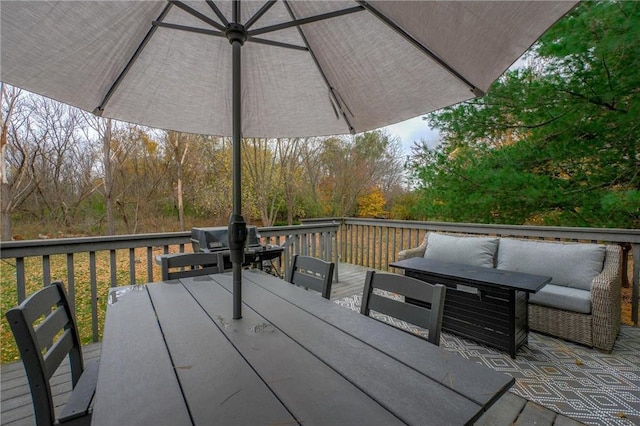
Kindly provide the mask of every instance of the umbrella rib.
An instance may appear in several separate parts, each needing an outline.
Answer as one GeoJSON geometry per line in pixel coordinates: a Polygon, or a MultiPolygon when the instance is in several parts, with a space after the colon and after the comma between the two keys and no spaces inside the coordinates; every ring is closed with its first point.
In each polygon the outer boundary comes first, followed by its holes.
{"type": "Polygon", "coordinates": [[[371,5],[368,1],[360,0],[356,0],[359,4],[380,20],[385,24],[395,31],[405,39],[448,71],[471,89],[475,96],[483,96],[485,93],[468,80],[454,68],[423,44],[408,33],[384,14],[371,5]]]}
{"type": "Polygon", "coordinates": [[[225,27],[226,26],[230,23],[229,22],[212,0],[206,0],[206,2],[221,21],[225,27]]]}
{"type": "MultiPolygon", "coordinates": [[[[101,116],[104,110],[105,106],[109,101],[115,91],[119,86],[150,40],[158,27],[153,24],[134,53],[107,92],[101,103],[92,111],[94,115],[101,116]]],[[[161,21],[165,18],[172,6],[172,4],[168,3],[160,14],[156,21],[161,21]]]]}
{"type": "MultiPolygon", "coordinates": [[[[189,32],[213,36],[226,38],[226,34],[222,32],[206,29],[162,22],[154,21],[153,24],[155,26],[189,32]]],[[[308,51],[308,48],[301,46],[254,37],[249,37],[247,40],[255,43],[268,45],[302,51],[308,51]]]]}
{"type": "Polygon", "coordinates": [[[214,36],[221,37],[226,37],[225,33],[223,32],[200,28],[168,23],[163,22],[153,21],[153,25],[156,26],[166,28],[179,30],[196,33],[214,36]]]}
{"type": "Polygon", "coordinates": [[[247,30],[269,10],[276,2],[276,0],[270,0],[262,6],[245,24],[245,29],[247,30]]]}
{"type": "MultiPolygon", "coordinates": [[[[316,56],[310,46],[305,35],[304,34],[301,27],[297,25],[297,29],[304,43],[308,50],[311,57],[324,81],[328,88],[331,97],[335,103],[339,108],[343,118],[347,125],[351,134],[355,134],[355,130],[343,109],[334,89],[330,83],[324,71],[318,61],[316,56]]],[[[294,22],[296,21],[295,16],[287,0],[282,0],[287,10],[294,22]]],[[[331,106],[335,109],[334,105],[331,106]]]]}
{"type": "Polygon", "coordinates": [[[194,9],[180,1],[174,0],[168,0],[173,4],[174,4],[181,9],[186,12],[195,17],[203,22],[208,24],[219,30],[224,32],[226,28],[221,24],[215,21],[198,11],[194,9]]]}
{"type": "Polygon", "coordinates": [[[299,27],[302,25],[332,18],[365,10],[364,6],[356,6],[354,7],[305,18],[297,19],[291,13],[293,21],[283,23],[269,26],[247,32],[251,36],[253,36],[284,29],[292,27],[299,27]]]}
{"type": "Polygon", "coordinates": [[[248,37],[247,40],[255,43],[268,45],[296,50],[308,52],[309,50],[307,47],[294,45],[292,44],[274,41],[261,38],[252,37],[248,37]]]}

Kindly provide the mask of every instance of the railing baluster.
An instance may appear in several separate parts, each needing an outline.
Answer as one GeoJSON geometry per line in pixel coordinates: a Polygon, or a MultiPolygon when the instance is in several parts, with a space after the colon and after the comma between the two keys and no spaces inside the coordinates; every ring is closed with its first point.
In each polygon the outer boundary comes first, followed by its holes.
{"type": "Polygon", "coordinates": [[[69,252],[66,256],[67,264],[67,290],[69,297],[69,303],[75,315],[75,285],[74,262],[74,254],[69,252]]]}
{"type": "Polygon", "coordinates": [[[50,255],[43,255],[42,257],[43,279],[44,286],[46,286],[50,285],[51,281],[50,259],[50,255]]]}
{"type": "Polygon", "coordinates": [[[90,283],[91,304],[92,310],[92,333],[93,341],[96,342],[99,340],[98,320],[98,315],[97,304],[98,300],[97,291],[97,281],[96,258],[96,251],[90,251],[89,254],[90,283]]]}
{"type": "Polygon", "coordinates": [[[110,250],[110,286],[112,287],[116,287],[117,285],[117,269],[116,254],[116,250],[111,249],[113,250],[110,250]]]}
{"type": "Polygon", "coordinates": [[[359,265],[365,265],[364,256],[365,250],[364,252],[365,243],[364,245],[365,231],[365,227],[364,225],[360,227],[361,236],[360,247],[361,245],[360,254],[360,260],[359,265]]]}
{"type": "MultiPolygon", "coordinates": [[[[386,270],[399,251],[414,247],[422,243],[425,234],[430,231],[464,233],[472,235],[492,235],[518,238],[627,244],[633,246],[628,255],[634,261],[629,263],[629,282],[632,286],[632,320],[637,326],[638,322],[640,251],[640,231],[628,229],[579,228],[557,227],[494,225],[384,220],[352,218],[319,219],[315,225],[311,222],[296,226],[272,227],[261,228],[260,232],[266,241],[285,246],[281,268],[286,275],[292,254],[296,253],[313,255],[336,262],[335,277],[337,283],[339,261],[386,270]]],[[[67,271],[67,288],[77,309],[87,309],[90,303],[93,337],[97,341],[100,334],[98,328],[99,321],[96,252],[110,252],[110,286],[136,284],[136,264],[135,249],[146,248],[146,281],[153,282],[154,258],[153,248],[161,246],[164,253],[177,250],[184,252],[190,241],[190,232],[152,234],[4,242],[0,254],[1,259],[15,259],[15,279],[18,302],[22,302],[33,288],[26,286],[26,258],[32,258],[42,266],[43,283],[47,284],[52,280],[51,271],[57,271],[58,259],[53,255],[62,254],[66,255],[67,271]],[[75,280],[74,253],[89,253],[90,279],[75,280]],[[118,282],[117,250],[129,250],[129,283],[118,282]],[[86,285],[90,285],[91,301],[87,300],[86,285]],[[78,298],[81,293],[85,300],[78,298]]],[[[142,255],[139,260],[145,261],[142,255]]]]}
{"type": "Polygon", "coordinates": [[[638,317],[638,304],[640,296],[639,292],[640,282],[640,244],[634,243],[632,245],[633,267],[632,271],[633,275],[632,280],[632,321],[636,326],[639,324],[638,317]]]}
{"type": "Polygon", "coordinates": [[[370,233],[368,236],[368,246],[371,253],[368,256],[369,265],[375,269],[376,267],[376,240],[377,226],[370,226],[370,233]]]}
{"type": "Polygon", "coordinates": [[[388,248],[390,240],[390,229],[388,226],[386,229],[386,246],[387,246],[385,262],[385,266],[384,270],[387,271],[388,271],[389,257],[389,252],[388,248]]]}
{"type": "Polygon", "coordinates": [[[21,303],[26,298],[25,279],[25,273],[24,258],[19,256],[16,260],[16,275],[17,287],[18,303],[21,303]]]}
{"type": "Polygon", "coordinates": [[[148,282],[152,282],[154,281],[153,276],[153,250],[152,246],[148,246],[147,248],[146,246],[147,270],[147,280],[148,282]]]}
{"type": "Polygon", "coordinates": [[[129,265],[130,279],[130,283],[135,284],[136,282],[135,260],[135,248],[130,248],[129,251],[129,265]]]}
{"type": "Polygon", "coordinates": [[[321,252],[322,248],[317,246],[317,238],[321,236],[321,234],[316,233],[312,233],[314,234],[311,234],[311,256],[317,257],[320,258],[324,258],[324,253],[321,252]]]}

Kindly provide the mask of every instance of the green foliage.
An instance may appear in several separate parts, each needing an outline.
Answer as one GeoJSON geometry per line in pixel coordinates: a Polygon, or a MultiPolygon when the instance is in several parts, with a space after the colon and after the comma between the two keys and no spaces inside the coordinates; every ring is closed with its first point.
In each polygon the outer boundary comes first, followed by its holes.
{"type": "Polygon", "coordinates": [[[425,219],[423,212],[413,212],[414,208],[419,201],[418,194],[415,192],[405,192],[395,197],[390,209],[390,219],[403,220],[421,220],[425,219]]]}
{"type": "Polygon", "coordinates": [[[640,2],[584,2],[552,28],[533,49],[529,66],[508,72],[494,84],[486,96],[430,115],[431,123],[440,129],[445,138],[442,145],[432,150],[424,146],[414,146],[413,173],[419,183],[421,199],[415,208],[433,219],[490,223],[528,223],[558,225],[636,228],[640,226],[640,174],[640,72],[640,2]]]}

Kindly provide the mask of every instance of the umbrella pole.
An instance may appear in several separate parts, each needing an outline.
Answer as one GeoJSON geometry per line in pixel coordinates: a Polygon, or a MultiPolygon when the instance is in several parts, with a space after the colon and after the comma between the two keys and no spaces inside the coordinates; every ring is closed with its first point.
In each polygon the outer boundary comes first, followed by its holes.
{"type": "Polygon", "coordinates": [[[247,227],[241,212],[241,47],[246,39],[246,30],[240,25],[231,23],[228,27],[226,34],[232,46],[232,101],[233,125],[232,134],[233,186],[232,190],[233,196],[233,209],[229,225],[229,241],[233,271],[233,319],[242,319],[242,266],[244,259],[244,248],[247,237],[247,227]]]}

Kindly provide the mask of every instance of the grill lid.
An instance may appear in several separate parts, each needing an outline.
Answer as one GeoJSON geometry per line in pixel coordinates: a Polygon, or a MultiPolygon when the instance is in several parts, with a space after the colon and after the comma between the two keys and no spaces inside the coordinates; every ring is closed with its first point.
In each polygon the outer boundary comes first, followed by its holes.
{"type": "MultiPolygon", "coordinates": [[[[211,252],[225,250],[229,250],[228,233],[228,228],[225,226],[221,227],[214,227],[192,228],[191,233],[191,240],[194,253],[195,252],[211,252]]],[[[252,248],[263,248],[256,226],[247,226],[248,235],[247,242],[247,247],[252,248]]]]}

